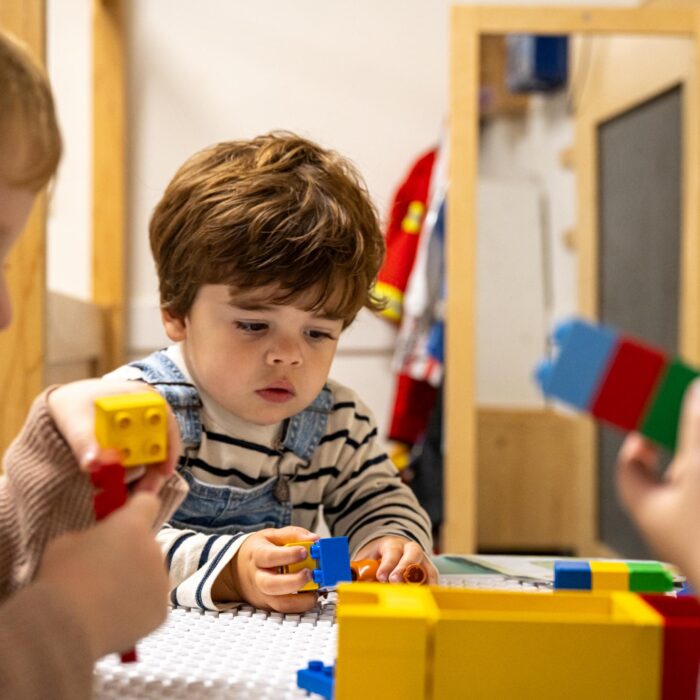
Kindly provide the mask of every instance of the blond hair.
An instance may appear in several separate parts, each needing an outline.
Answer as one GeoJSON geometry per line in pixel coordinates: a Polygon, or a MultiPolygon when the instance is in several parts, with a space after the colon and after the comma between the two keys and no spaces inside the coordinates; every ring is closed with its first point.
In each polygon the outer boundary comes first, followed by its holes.
{"type": "Polygon", "coordinates": [[[56,118],[53,99],[47,78],[43,70],[30,54],[24,45],[10,35],[0,30],[0,179],[8,185],[26,188],[37,191],[43,187],[54,173],[60,159],[62,147],[60,133],[56,118]]]}
{"type": "Polygon", "coordinates": [[[299,136],[286,132],[274,132],[251,140],[219,143],[192,156],[176,173],[155,210],[150,223],[150,240],[159,278],[162,307],[178,318],[186,316],[202,284],[225,284],[240,290],[272,285],[278,292],[271,303],[289,303],[304,293],[309,310],[325,312],[350,324],[361,307],[381,308],[382,304],[372,293],[372,287],[383,258],[384,243],[375,211],[363,181],[348,160],[299,136]]]}

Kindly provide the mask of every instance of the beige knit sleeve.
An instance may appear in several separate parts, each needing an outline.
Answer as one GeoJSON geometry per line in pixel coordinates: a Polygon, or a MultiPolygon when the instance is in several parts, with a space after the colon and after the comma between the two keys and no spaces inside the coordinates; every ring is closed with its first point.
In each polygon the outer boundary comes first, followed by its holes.
{"type": "Polygon", "coordinates": [[[0,697],[5,699],[26,700],[85,700],[92,696],[92,659],[87,637],[67,603],[60,600],[57,593],[45,584],[37,583],[14,595],[0,607],[0,697]]]}
{"type": "MultiPolygon", "coordinates": [[[[48,389],[36,399],[21,432],[9,448],[3,460],[4,474],[0,479],[0,600],[32,580],[47,542],[66,531],[84,529],[94,523],[93,502],[93,490],[87,474],[80,471],[71,450],[57,429],[48,411],[47,401],[48,389]]],[[[171,515],[185,496],[187,488],[183,480],[175,474],[160,492],[162,506],[154,528],[159,528],[171,515]]]]}

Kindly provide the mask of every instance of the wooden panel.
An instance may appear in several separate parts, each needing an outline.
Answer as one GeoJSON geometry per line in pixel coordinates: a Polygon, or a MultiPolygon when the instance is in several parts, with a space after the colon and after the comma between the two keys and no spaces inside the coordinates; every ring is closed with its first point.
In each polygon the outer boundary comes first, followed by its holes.
{"type": "Polygon", "coordinates": [[[481,34],[496,34],[514,32],[545,34],[602,33],[622,34],[626,33],[690,35],[694,34],[696,13],[691,7],[673,9],[652,7],[632,8],[572,7],[543,6],[537,7],[511,6],[484,6],[473,7],[473,30],[481,34]]]}
{"type": "Polygon", "coordinates": [[[452,9],[451,70],[450,178],[446,246],[446,274],[449,286],[446,302],[448,319],[460,319],[446,325],[446,353],[448,369],[445,391],[445,461],[444,522],[442,530],[442,545],[445,550],[466,553],[476,551],[476,471],[475,350],[476,305],[475,301],[476,191],[478,131],[479,50],[471,8],[461,7],[452,9]]]}
{"type": "Polygon", "coordinates": [[[478,442],[478,543],[481,550],[576,550],[578,539],[580,462],[581,421],[549,410],[510,410],[493,408],[477,410],[478,442]]]}
{"type": "Polygon", "coordinates": [[[126,244],[125,199],[125,165],[124,14],[121,0],[93,0],[93,209],[92,222],[93,260],[92,299],[104,312],[104,357],[99,370],[106,371],[124,362],[125,342],[125,254],[126,244]]]}
{"type": "MultiPolygon", "coordinates": [[[[581,93],[575,116],[578,213],[579,271],[579,309],[588,317],[597,318],[600,296],[596,280],[600,277],[599,258],[600,184],[597,177],[601,167],[598,149],[598,129],[601,124],[626,112],[679,84],[683,84],[683,168],[679,340],[679,346],[683,355],[692,361],[698,361],[699,297],[698,286],[700,278],[696,273],[700,247],[700,226],[697,193],[700,162],[696,124],[698,119],[697,44],[694,38],[618,37],[577,39],[589,45],[574,54],[585,55],[588,67],[585,91],[581,93]]],[[[605,483],[601,484],[598,474],[598,444],[595,427],[591,423],[589,439],[583,441],[581,498],[585,505],[580,526],[582,547],[592,554],[602,551],[603,546],[599,538],[598,501],[602,486],[610,490],[610,474],[604,475],[605,483]]],[[[614,467],[608,457],[608,472],[614,467]]],[[[688,26],[698,27],[697,18],[688,26]]]]}
{"type": "MultiPolygon", "coordinates": [[[[0,437],[0,455],[3,453],[21,426],[33,399],[43,388],[45,252],[45,229],[46,211],[45,196],[41,195],[38,199],[25,231],[9,257],[8,285],[13,301],[13,322],[9,329],[0,334],[0,437]]],[[[45,20],[44,5],[42,1],[2,0],[0,4],[0,26],[22,39],[40,60],[44,62],[45,32],[45,20]]]]}
{"type": "MultiPolygon", "coordinates": [[[[451,146],[450,178],[452,195],[449,202],[447,250],[447,334],[445,494],[447,517],[443,531],[444,549],[469,552],[476,546],[476,500],[477,476],[474,451],[478,433],[475,421],[474,390],[475,354],[474,348],[475,298],[474,258],[476,235],[474,197],[479,147],[476,95],[479,66],[478,44],[482,35],[516,32],[570,34],[665,34],[690,37],[693,43],[692,73],[687,87],[685,148],[684,153],[684,209],[682,350],[696,362],[700,343],[700,275],[694,274],[700,254],[700,237],[697,232],[700,215],[700,137],[695,126],[700,122],[697,78],[700,65],[697,40],[700,30],[700,16],[696,5],[682,8],[518,7],[461,5],[453,8],[451,16],[450,116],[451,146]]],[[[594,173],[597,167],[594,140],[590,132],[577,126],[576,164],[584,154],[592,168],[586,167],[578,183],[580,248],[580,311],[594,317],[597,304],[595,284],[597,248],[593,237],[584,234],[595,225],[596,195],[594,173]]],[[[596,477],[593,469],[595,449],[593,422],[581,418],[582,493],[579,500],[578,539],[583,555],[602,550],[595,539],[596,477]]],[[[621,76],[646,75],[636,64],[631,71],[621,70],[621,76]]],[[[587,76],[586,91],[596,82],[591,75],[587,76]]]]}

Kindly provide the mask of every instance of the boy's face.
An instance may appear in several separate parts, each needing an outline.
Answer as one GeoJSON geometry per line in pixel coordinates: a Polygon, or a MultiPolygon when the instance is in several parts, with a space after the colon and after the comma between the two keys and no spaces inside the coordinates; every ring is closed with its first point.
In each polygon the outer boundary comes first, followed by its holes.
{"type": "Polygon", "coordinates": [[[309,405],[321,390],[327,378],[343,325],[341,320],[304,310],[304,295],[292,304],[270,304],[274,289],[267,287],[244,291],[231,290],[230,286],[208,284],[201,287],[188,314],[184,319],[177,319],[163,312],[164,327],[171,340],[182,341],[187,367],[196,383],[222,407],[240,418],[259,425],[272,425],[297,413],[309,405]]]}
{"type": "Polygon", "coordinates": [[[35,198],[35,193],[28,190],[9,186],[0,181],[0,329],[6,328],[11,320],[11,303],[5,277],[6,260],[12,246],[19,236],[27,221],[35,198]]]}

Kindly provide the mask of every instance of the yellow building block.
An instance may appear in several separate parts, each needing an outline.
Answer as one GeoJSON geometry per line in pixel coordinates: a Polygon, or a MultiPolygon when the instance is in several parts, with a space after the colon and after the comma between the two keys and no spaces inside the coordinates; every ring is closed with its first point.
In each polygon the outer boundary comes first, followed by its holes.
{"type": "Polygon", "coordinates": [[[343,700],[400,698],[404,700],[425,700],[431,661],[431,630],[437,619],[438,611],[428,587],[401,586],[382,583],[353,583],[339,585],[337,614],[339,625],[334,696],[335,700],[343,700]]]}
{"type": "MultiPolygon", "coordinates": [[[[283,573],[295,573],[304,569],[314,570],[319,567],[316,560],[310,556],[310,548],[313,542],[307,541],[301,541],[284,544],[286,546],[304,546],[307,552],[306,560],[283,566],[283,573]]],[[[298,591],[300,592],[304,591],[317,590],[320,586],[312,580],[310,580],[298,591]]]]}
{"type": "Polygon", "coordinates": [[[663,618],[635,594],[627,592],[564,592],[552,594],[442,589],[433,592],[439,611],[439,619],[434,630],[433,669],[429,697],[433,700],[468,696],[472,700],[491,700],[498,698],[558,700],[564,696],[568,700],[619,700],[624,697],[639,700],[657,700],[660,696],[663,649],[663,618]]]}
{"type": "Polygon", "coordinates": [[[629,591],[629,568],[625,562],[609,561],[601,561],[591,560],[589,563],[591,571],[591,590],[629,591]]]}
{"type": "Polygon", "coordinates": [[[121,453],[124,466],[132,466],[163,461],[166,457],[167,441],[167,416],[165,399],[151,390],[140,393],[133,393],[102,397],[95,401],[95,433],[98,444],[102,447],[117,448],[121,453]]]}
{"type": "Polygon", "coordinates": [[[334,697],[338,700],[405,698],[411,700],[440,700],[466,697],[479,700],[514,698],[521,700],[580,700],[659,699],[663,652],[663,618],[637,595],[629,592],[564,592],[551,594],[398,586],[353,583],[340,586],[337,616],[339,625],[334,697]]]}

